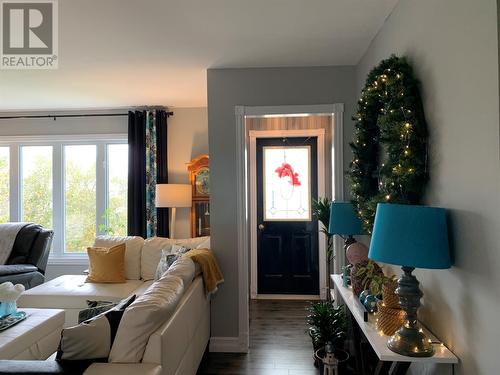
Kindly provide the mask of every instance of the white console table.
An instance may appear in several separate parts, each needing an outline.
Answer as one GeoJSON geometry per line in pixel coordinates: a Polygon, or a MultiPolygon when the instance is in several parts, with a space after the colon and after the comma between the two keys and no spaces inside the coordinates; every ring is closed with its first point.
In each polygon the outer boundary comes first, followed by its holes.
{"type": "Polygon", "coordinates": [[[392,352],[387,346],[387,342],[389,338],[376,328],[376,314],[368,314],[368,322],[364,322],[364,309],[358,299],[354,294],[351,287],[344,287],[342,281],[342,275],[330,275],[335,288],[333,292],[335,298],[341,298],[357,324],[358,328],[366,338],[379,360],[375,374],[389,374],[400,375],[405,374],[411,363],[415,362],[436,363],[453,364],[458,363],[458,358],[435,337],[432,333],[422,326],[423,331],[434,343],[435,354],[431,357],[411,357],[405,356],[392,352]]]}

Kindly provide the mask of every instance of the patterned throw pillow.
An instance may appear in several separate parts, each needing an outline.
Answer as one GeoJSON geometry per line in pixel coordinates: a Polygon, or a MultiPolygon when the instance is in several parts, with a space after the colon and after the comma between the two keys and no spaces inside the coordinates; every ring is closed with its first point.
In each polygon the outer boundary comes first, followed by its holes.
{"type": "Polygon", "coordinates": [[[117,304],[109,301],[95,301],[87,300],[88,308],[80,311],[78,317],[78,322],[79,324],[96,316],[117,306],[117,304]]]}
{"type": "Polygon", "coordinates": [[[104,360],[108,358],[121,319],[127,307],[133,302],[137,296],[133,295],[121,301],[121,302],[113,308],[103,313],[81,323],[79,325],[63,329],[59,346],[56,357],[57,360],[104,360]]]}
{"type": "Polygon", "coordinates": [[[171,254],[169,250],[165,249],[163,249],[161,258],[156,270],[155,277],[155,281],[160,279],[161,277],[169,268],[182,254],[175,253],[171,254]]]}

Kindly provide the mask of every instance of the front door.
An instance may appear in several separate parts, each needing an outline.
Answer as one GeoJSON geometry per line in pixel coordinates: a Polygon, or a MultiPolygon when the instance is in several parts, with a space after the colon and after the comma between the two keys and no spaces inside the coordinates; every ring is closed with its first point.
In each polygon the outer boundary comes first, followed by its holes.
{"type": "Polygon", "coordinates": [[[319,295],[318,222],[311,217],[311,200],[317,198],[317,137],[294,138],[261,138],[256,140],[257,182],[257,220],[258,230],[257,252],[258,294],[284,294],[319,295]]]}

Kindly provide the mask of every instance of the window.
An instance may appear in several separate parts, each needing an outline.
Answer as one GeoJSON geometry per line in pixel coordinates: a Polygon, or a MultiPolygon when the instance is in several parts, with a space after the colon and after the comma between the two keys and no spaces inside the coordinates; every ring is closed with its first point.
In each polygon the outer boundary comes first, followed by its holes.
{"type": "Polygon", "coordinates": [[[264,148],[264,221],[311,221],[310,179],[310,146],[270,146],[264,148]]]}
{"type": "Polygon", "coordinates": [[[92,245],[96,235],[104,234],[127,235],[127,217],[128,147],[126,143],[126,135],[118,135],[111,138],[98,135],[92,136],[51,137],[50,141],[45,142],[39,138],[15,137],[10,140],[0,139],[0,222],[13,221],[31,221],[55,230],[51,258],[83,257],[86,253],[86,248],[92,245]],[[10,181],[17,181],[16,186],[11,186],[10,181]]]}
{"type": "Polygon", "coordinates": [[[64,148],[64,178],[65,238],[65,251],[70,252],[85,252],[87,247],[92,243],[96,233],[96,145],[66,145],[64,148]]]}
{"type": "Polygon", "coordinates": [[[21,221],[34,222],[48,228],[52,228],[52,223],[53,207],[52,203],[53,199],[52,188],[52,146],[23,146],[21,149],[21,212],[21,221]]]}
{"type": "Polygon", "coordinates": [[[9,171],[10,147],[0,147],[0,223],[9,221],[9,199],[10,195],[9,190],[10,182],[9,184],[10,175],[9,171]]]}
{"type": "Polygon", "coordinates": [[[128,145],[120,144],[109,144],[107,148],[108,173],[107,178],[108,199],[107,210],[105,214],[105,218],[107,225],[107,232],[111,234],[123,236],[127,234],[127,194],[128,172],[128,145]]]}

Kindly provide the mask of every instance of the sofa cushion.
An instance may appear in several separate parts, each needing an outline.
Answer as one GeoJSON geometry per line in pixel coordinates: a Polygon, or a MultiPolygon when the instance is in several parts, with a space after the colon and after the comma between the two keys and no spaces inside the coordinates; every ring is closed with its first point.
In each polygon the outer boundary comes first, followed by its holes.
{"type": "Polygon", "coordinates": [[[144,244],[144,240],[142,237],[134,236],[126,236],[122,237],[118,236],[99,236],[95,238],[94,247],[112,247],[121,243],[126,243],[125,258],[125,274],[127,279],[132,280],[139,280],[141,277],[141,252],[144,244]]]}
{"type": "Polygon", "coordinates": [[[109,356],[109,362],[114,363],[137,363],[141,361],[148,341],[151,334],[169,319],[174,312],[184,291],[182,279],[176,276],[170,275],[166,275],[154,283],[140,296],[126,310],[120,323],[116,337],[109,356]]]}
{"type": "Polygon", "coordinates": [[[32,272],[36,272],[39,270],[34,265],[28,264],[16,264],[14,265],[0,265],[0,276],[4,276],[11,275],[27,273],[32,272]]]}
{"type": "Polygon", "coordinates": [[[86,282],[97,283],[123,283],[126,281],[125,270],[125,244],[121,243],[110,248],[96,247],[88,248],[87,252],[89,260],[89,273],[86,282]]]}
{"type": "Polygon", "coordinates": [[[85,309],[87,306],[87,300],[102,300],[116,302],[134,293],[136,289],[140,288],[144,283],[140,280],[127,280],[127,283],[113,284],[85,283],[86,275],[64,275],[26,291],[22,294],[18,301],[18,307],[58,308],[67,309],[85,309]]]}
{"type": "Polygon", "coordinates": [[[191,249],[195,248],[201,244],[206,243],[210,237],[206,236],[207,237],[202,237],[183,239],[174,239],[159,237],[153,237],[146,240],[143,247],[141,259],[141,276],[143,280],[150,280],[154,279],[157,267],[160,261],[162,254],[162,250],[171,251],[173,245],[179,245],[191,249]]]}
{"type": "Polygon", "coordinates": [[[191,258],[181,256],[181,257],[174,262],[168,269],[166,272],[166,275],[171,275],[179,277],[183,280],[184,289],[187,289],[191,284],[195,276],[195,264],[191,258]]]}
{"type": "Polygon", "coordinates": [[[97,359],[103,359],[108,357],[111,346],[113,344],[119,324],[125,310],[135,299],[135,294],[121,301],[121,302],[113,308],[103,313],[83,322],[76,326],[67,328],[62,331],[60,343],[56,358],[59,360],[74,360],[97,359]]]}

